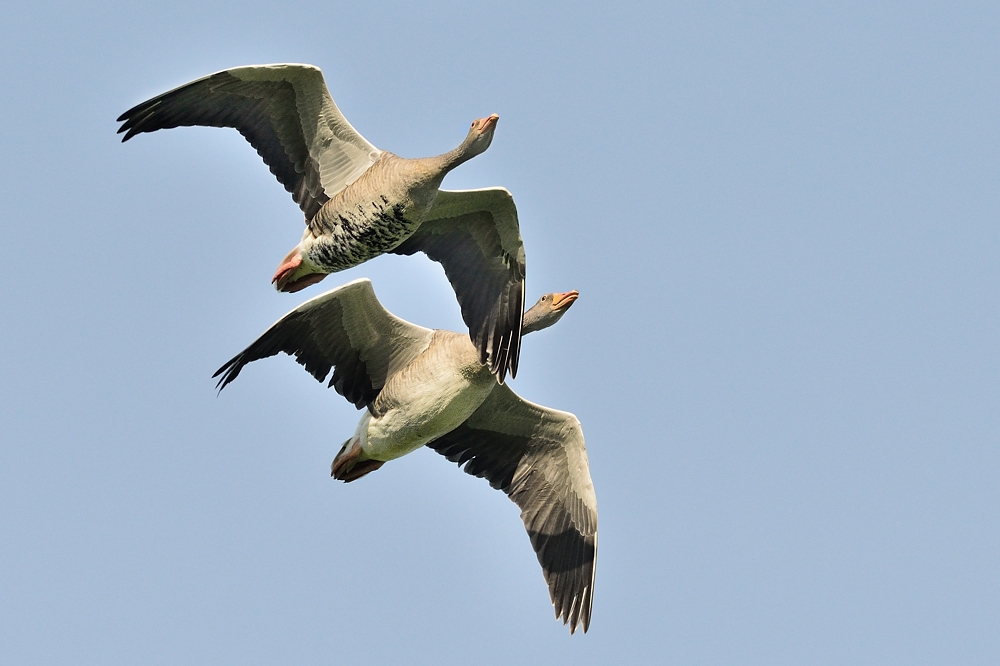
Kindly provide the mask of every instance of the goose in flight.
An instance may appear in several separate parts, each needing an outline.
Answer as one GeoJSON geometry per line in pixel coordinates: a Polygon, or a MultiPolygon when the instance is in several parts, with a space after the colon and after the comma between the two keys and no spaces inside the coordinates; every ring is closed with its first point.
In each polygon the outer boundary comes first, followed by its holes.
{"type": "MultiPolygon", "coordinates": [[[[220,390],[235,379],[247,363],[283,352],[291,356],[318,380],[327,383],[364,413],[353,436],[346,441],[332,463],[332,476],[350,483],[425,444],[508,495],[521,508],[521,516],[546,579],[557,619],[569,624],[571,633],[580,625],[586,633],[590,623],[597,544],[597,505],[581,426],[575,415],[530,403],[496,380],[478,359],[476,350],[464,334],[422,328],[394,316],[381,306],[368,279],[359,279],[315,297],[294,309],[215,373],[220,390]]],[[[547,327],[559,320],[577,298],[578,292],[545,294],[524,316],[524,334],[547,327]]]]}
{"type": "Polygon", "coordinates": [[[353,128],[334,103],[319,68],[307,65],[281,64],[239,67],[219,72],[186,84],[133,107],[118,118],[123,142],[140,133],[184,126],[234,127],[249,141],[304,213],[306,226],[301,242],[283,258],[272,281],[280,291],[293,292],[322,280],[327,274],[347,269],[384,253],[411,255],[419,251],[441,264],[456,294],[464,320],[483,364],[503,383],[507,372],[516,376],[522,321],[525,257],[513,198],[502,187],[463,191],[438,189],[449,170],[485,151],[491,143],[498,118],[496,114],[473,121],[465,139],[457,148],[434,158],[406,159],[374,147],[353,128]]]}

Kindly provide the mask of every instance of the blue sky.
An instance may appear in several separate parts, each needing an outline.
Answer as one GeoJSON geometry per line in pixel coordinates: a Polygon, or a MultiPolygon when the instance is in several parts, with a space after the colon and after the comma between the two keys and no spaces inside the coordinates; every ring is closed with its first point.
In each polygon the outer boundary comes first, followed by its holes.
{"type": "Polygon", "coordinates": [[[1000,326],[999,10],[993,3],[549,3],[242,3],[21,3],[0,8],[0,230],[0,536],[0,639],[7,662],[22,664],[370,663],[993,664],[1000,655],[998,330],[1000,326]],[[526,338],[514,390],[530,400],[577,414],[584,426],[600,510],[600,552],[591,632],[570,637],[554,620],[542,577],[513,503],[431,451],[418,451],[349,486],[329,479],[329,463],[360,415],[284,356],[253,364],[219,397],[209,375],[287,310],[327,288],[367,275],[387,308],[420,325],[460,330],[459,310],[439,267],[423,258],[382,257],[295,295],[278,294],[268,282],[279,260],[301,237],[301,213],[234,130],[183,128],[118,143],[114,117],[153,95],[226,66],[300,61],[320,66],[344,115],[374,145],[408,157],[438,154],[459,144],[472,118],[501,114],[491,149],[448,175],[448,189],[506,186],[517,200],[528,261],[528,296],[578,288],[582,297],[558,326],[526,338]]]}

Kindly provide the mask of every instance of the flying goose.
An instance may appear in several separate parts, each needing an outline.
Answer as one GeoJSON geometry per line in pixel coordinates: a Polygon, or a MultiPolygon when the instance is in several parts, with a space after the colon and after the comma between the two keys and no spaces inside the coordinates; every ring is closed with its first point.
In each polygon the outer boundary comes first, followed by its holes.
{"type": "MultiPolygon", "coordinates": [[[[575,415],[530,403],[496,380],[480,362],[467,335],[423,328],[392,315],[378,302],[369,279],[359,279],[309,300],[282,317],[259,338],[217,371],[219,391],[235,379],[247,363],[283,352],[290,355],[321,383],[333,371],[328,384],[364,413],[353,436],[345,442],[332,463],[332,477],[348,482],[355,480],[425,444],[504,492],[521,508],[521,516],[546,579],[556,616],[574,632],[578,625],[589,629],[597,547],[597,505],[581,426],[575,415]]],[[[545,294],[524,316],[524,333],[547,327],[559,320],[577,298],[578,292],[545,294]]]]}
{"type": "Polygon", "coordinates": [[[448,171],[486,150],[490,145],[499,116],[495,114],[474,121],[464,141],[456,149],[432,158],[406,159],[374,147],[351,126],[332,99],[319,68],[310,65],[280,64],[230,68],[186,84],[133,107],[118,118],[123,142],[140,133],[182,126],[234,127],[249,141],[305,214],[306,229],[299,244],[281,261],[272,281],[280,291],[293,292],[322,280],[327,274],[347,269],[384,253],[411,255],[420,251],[442,265],[454,290],[480,359],[503,384],[506,373],[516,376],[522,321],[525,258],[514,201],[504,188],[457,191],[438,190],[448,171]]]}

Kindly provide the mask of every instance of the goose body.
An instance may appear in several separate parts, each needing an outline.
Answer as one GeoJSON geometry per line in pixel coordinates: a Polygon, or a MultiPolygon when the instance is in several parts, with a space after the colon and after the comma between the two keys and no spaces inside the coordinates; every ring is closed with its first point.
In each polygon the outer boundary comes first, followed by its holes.
{"type": "Polygon", "coordinates": [[[364,414],[355,433],[362,458],[386,462],[411,452],[457,427],[471,416],[498,383],[481,363],[467,337],[449,331],[435,330],[426,350],[403,370],[391,377],[373,405],[378,418],[373,418],[371,413],[364,414]]]}
{"type": "Polygon", "coordinates": [[[489,148],[498,118],[496,114],[473,121],[465,139],[457,148],[435,157],[409,159],[378,149],[361,136],[344,117],[330,95],[320,70],[310,65],[281,64],[239,67],[211,74],[139,104],[118,117],[125,141],[140,133],[192,125],[236,128],[253,146],[304,213],[306,228],[299,243],[283,258],[272,280],[280,291],[294,292],[320,281],[328,274],[346,269],[385,253],[410,255],[420,251],[441,264],[454,289],[479,358],[502,383],[507,373],[516,374],[522,321],[525,257],[513,197],[503,188],[457,191],[439,189],[447,172],[489,148]]]}
{"type": "MultiPolygon", "coordinates": [[[[216,372],[220,390],[236,378],[247,363],[283,352],[291,355],[320,382],[325,381],[359,409],[366,408],[353,436],[346,441],[332,463],[332,476],[351,482],[422,446],[428,446],[505,493],[516,503],[544,574],[556,613],[574,632],[578,625],[586,631],[590,623],[597,543],[597,507],[582,430],[576,416],[524,401],[479,362],[478,352],[466,335],[420,327],[395,317],[380,305],[368,279],[360,279],[324,293],[295,308],[216,372]]],[[[554,324],[577,298],[576,292],[544,295],[524,316],[525,333],[554,324]]]]}

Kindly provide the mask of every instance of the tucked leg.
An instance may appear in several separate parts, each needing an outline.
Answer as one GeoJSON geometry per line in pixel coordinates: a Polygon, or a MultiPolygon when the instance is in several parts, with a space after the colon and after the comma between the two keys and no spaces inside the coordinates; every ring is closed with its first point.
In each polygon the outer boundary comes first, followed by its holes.
{"type": "Polygon", "coordinates": [[[353,438],[346,441],[334,459],[331,468],[331,476],[339,480],[350,482],[380,468],[385,463],[381,461],[364,459],[359,438],[353,438]]]}
{"type": "Polygon", "coordinates": [[[322,280],[326,277],[326,273],[314,272],[311,267],[303,262],[299,246],[295,247],[282,261],[271,281],[279,291],[293,293],[322,280]]]}

